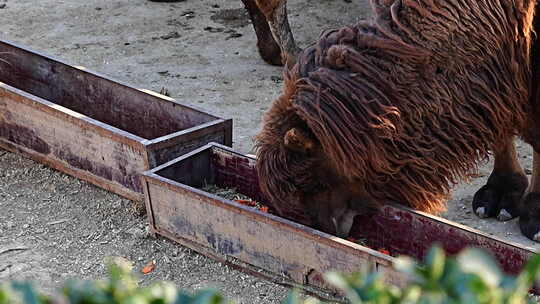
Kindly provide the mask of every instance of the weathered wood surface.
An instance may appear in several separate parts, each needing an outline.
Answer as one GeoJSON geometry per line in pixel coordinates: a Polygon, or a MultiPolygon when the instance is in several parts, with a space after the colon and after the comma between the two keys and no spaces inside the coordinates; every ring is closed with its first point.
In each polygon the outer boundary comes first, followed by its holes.
{"type": "Polygon", "coordinates": [[[222,186],[232,186],[236,180],[237,191],[246,194],[258,184],[247,183],[255,174],[242,175],[247,167],[253,169],[254,160],[240,157],[233,152],[219,148],[202,148],[161,166],[145,174],[147,194],[147,208],[153,231],[210,256],[234,257],[246,263],[266,270],[296,282],[322,288],[328,288],[322,283],[321,274],[331,270],[351,272],[365,266],[370,269],[389,272],[389,278],[398,283],[403,281],[400,274],[394,272],[390,267],[392,258],[376,251],[318,231],[273,215],[264,213],[215,196],[168,178],[172,178],[198,187],[208,183],[216,183],[222,186]],[[227,165],[231,166],[227,175],[224,169],[227,165]],[[214,256],[207,252],[214,252],[214,256]]]}
{"type": "Polygon", "coordinates": [[[232,145],[232,121],[219,118],[155,93],[142,91],[81,68],[72,66],[5,41],[0,41],[0,53],[2,57],[0,64],[0,147],[15,152],[21,153],[38,161],[131,199],[143,200],[143,192],[140,173],[210,142],[217,142],[232,145]]]}
{"type": "Polygon", "coordinates": [[[201,246],[212,249],[221,255],[232,256],[253,265],[287,277],[302,284],[320,284],[308,280],[310,273],[323,273],[330,270],[353,271],[362,266],[377,269],[378,265],[389,266],[390,258],[372,250],[347,242],[289,222],[239,206],[215,204],[214,199],[188,189],[173,189],[149,182],[148,189],[152,206],[152,215],[155,226],[154,228],[158,234],[166,234],[178,240],[187,239],[201,246]]]}
{"type": "MultiPolygon", "coordinates": [[[[223,187],[235,187],[237,191],[263,202],[264,199],[258,190],[254,159],[238,154],[227,148],[216,144],[210,144],[144,173],[147,209],[153,232],[171,239],[211,257],[222,261],[232,257],[270,272],[284,276],[298,283],[323,287],[320,274],[329,270],[352,271],[364,266],[384,273],[388,281],[402,286],[406,281],[405,277],[391,268],[392,258],[376,251],[318,231],[291,221],[255,210],[197,189],[208,182],[223,187]]],[[[488,250],[494,255],[507,273],[514,274],[521,269],[527,258],[534,254],[532,250],[494,238],[476,230],[436,217],[397,206],[387,206],[374,216],[357,218],[353,230],[355,236],[365,238],[370,248],[385,248],[396,254],[403,254],[422,259],[429,247],[435,243],[440,243],[449,254],[454,254],[466,246],[477,246],[488,250]]]]}

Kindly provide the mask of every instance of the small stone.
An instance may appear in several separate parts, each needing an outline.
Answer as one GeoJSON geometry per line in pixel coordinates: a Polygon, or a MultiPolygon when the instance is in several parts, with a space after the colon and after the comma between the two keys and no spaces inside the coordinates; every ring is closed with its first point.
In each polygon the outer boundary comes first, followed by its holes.
{"type": "Polygon", "coordinates": [[[126,233],[131,235],[136,238],[143,239],[147,236],[147,232],[146,231],[141,229],[137,227],[133,227],[127,230],[126,229],[126,233]]]}
{"type": "Polygon", "coordinates": [[[223,32],[224,30],[224,28],[215,28],[211,26],[206,26],[208,27],[204,27],[203,30],[206,31],[213,33],[223,32]]]}
{"type": "Polygon", "coordinates": [[[173,32],[169,32],[171,33],[161,36],[159,37],[164,40],[180,38],[181,37],[179,33],[175,31],[173,32]]]}
{"type": "Polygon", "coordinates": [[[242,34],[240,33],[232,33],[225,39],[227,40],[229,39],[242,37],[242,34]]]}
{"type": "Polygon", "coordinates": [[[271,76],[271,78],[270,78],[273,82],[277,83],[281,83],[283,80],[284,79],[280,76],[271,76]]]}
{"type": "Polygon", "coordinates": [[[120,200],[115,200],[117,201],[113,202],[112,207],[115,209],[120,209],[122,206],[122,201],[120,200]]]}

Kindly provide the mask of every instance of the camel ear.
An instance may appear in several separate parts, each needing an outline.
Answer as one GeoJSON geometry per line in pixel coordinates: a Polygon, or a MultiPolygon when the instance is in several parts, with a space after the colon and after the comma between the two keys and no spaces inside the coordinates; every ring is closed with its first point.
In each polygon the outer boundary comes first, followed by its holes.
{"type": "Polygon", "coordinates": [[[297,128],[293,128],[286,132],[284,137],[284,141],[285,147],[293,151],[305,153],[311,151],[315,146],[315,142],[303,131],[297,128]]]}

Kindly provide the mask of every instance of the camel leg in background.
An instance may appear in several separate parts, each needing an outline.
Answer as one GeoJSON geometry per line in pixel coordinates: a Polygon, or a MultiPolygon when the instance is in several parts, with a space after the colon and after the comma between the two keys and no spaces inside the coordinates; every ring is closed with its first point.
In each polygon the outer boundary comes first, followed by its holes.
{"type": "MultiPolygon", "coordinates": [[[[522,207],[520,211],[520,218],[519,222],[522,233],[530,239],[540,242],[540,40],[537,34],[531,50],[532,73],[532,86],[530,100],[531,106],[526,127],[524,131],[524,139],[532,146],[534,151],[533,158],[533,169],[531,181],[528,191],[522,201],[522,207]]],[[[540,4],[537,4],[533,30],[537,33],[540,31],[540,4]]]]}
{"type": "Polygon", "coordinates": [[[281,53],[281,48],[275,40],[273,36],[265,16],[261,11],[254,0],[242,0],[243,3],[250,17],[257,39],[257,46],[260,56],[266,63],[279,66],[283,64],[281,53]]]}
{"type": "Polygon", "coordinates": [[[522,205],[519,222],[522,233],[529,238],[538,242],[540,242],[540,153],[534,151],[533,158],[533,172],[531,180],[531,184],[523,200],[522,205]]]}
{"type": "Polygon", "coordinates": [[[277,64],[278,57],[274,44],[277,44],[280,50],[279,55],[280,64],[285,64],[291,68],[296,62],[297,55],[302,50],[297,47],[288,21],[286,4],[287,0],[242,0],[249,13],[257,35],[259,52],[265,61],[271,64],[277,64]],[[262,19],[261,14],[266,21],[265,25],[262,19]],[[271,40],[270,33],[273,38],[271,40]]]}
{"type": "Polygon", "coordinates": [[[296,44],[288,21],[287,8],[286,9],[287,0],[257,0],[257,4],[266,17],[274,38],[281,47],[282,59],[284,65],[291,67],[296,63],[297,56],[301,50],[296,44]]]}

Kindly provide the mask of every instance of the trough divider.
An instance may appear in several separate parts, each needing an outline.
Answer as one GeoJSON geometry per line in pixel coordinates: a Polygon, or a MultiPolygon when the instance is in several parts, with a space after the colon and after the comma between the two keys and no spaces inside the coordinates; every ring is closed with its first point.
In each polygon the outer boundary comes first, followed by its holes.
{"type": "Polygon", "coordinates": [[[228,126],[232,126],[232,119],[219,119],[205,123],[186,129],[182,130],[169,134],[153,139],[149,140],[145,140],[143,143],[147,148],[152,150],[161,148],[169,145],[175,143],[192,139],[198,135],[204,135],[210,133],[210,131],[219,130],[225,132],[229,131],[228,126]],[[209,131],[207,127],[217,126],[218,128],[209,131]],[[180,138],[176,137],[179,135],[185,135],[185,137],[180,138]]]}

